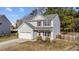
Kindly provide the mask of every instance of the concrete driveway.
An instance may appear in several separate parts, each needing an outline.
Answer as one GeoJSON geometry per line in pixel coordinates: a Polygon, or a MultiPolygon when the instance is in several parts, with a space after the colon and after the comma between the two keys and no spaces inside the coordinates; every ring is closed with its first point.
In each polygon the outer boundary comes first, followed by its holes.
{"type": "Polygon", "coordinates": [[[22,43],[28,41],[24,39],[15,39],[11,40],[2,42],[0,42],[0,49],[6,48],[20,43],[22,43]]]}

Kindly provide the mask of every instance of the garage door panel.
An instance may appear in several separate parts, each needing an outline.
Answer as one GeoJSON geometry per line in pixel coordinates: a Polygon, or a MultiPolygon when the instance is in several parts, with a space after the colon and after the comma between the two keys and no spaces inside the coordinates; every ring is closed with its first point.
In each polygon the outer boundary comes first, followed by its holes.
{"type": "Polygon", "coordinates": [[[26,32],[28,33],[19,33],[19,38],[26,39],[32,39],[32,36],[30,32],[26,32]]]}

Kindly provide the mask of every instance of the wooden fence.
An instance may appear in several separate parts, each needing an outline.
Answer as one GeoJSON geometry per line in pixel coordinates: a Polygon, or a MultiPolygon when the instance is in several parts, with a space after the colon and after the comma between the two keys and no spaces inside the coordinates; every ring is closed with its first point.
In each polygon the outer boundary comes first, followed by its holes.
{"type": "Polygon", "coordinates": [[[79,34],[72,35],[70,34],[61,34],[59,38],[65,40],[79,40],[79,34]]]}

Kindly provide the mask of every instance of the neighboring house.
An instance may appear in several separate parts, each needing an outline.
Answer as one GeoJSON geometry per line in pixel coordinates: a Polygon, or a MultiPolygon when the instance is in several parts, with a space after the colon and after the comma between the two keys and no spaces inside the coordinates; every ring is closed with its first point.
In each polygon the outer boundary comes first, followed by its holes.
{"type": "Polygon", "coordinates": [[[56,14],[52,14],[50,15],[45,16],[41,15],[37,15],[31,19],[25,21],[19,26],[17,30],[18,30],[18,37],[22,39],[27,39],[31,40],[36,38],[37,35],[41,35],[43,39],[47,36],[49,36],[51,40],[56,39],[56,37],[59,33],[60,35],[60,23],[59,16],[56,14]]]}
{"type": "Polygon", "coordinates": [[[5,35],[7,35],[11,33],[11,26],[12,26],[10,22],[6,17],[5,15],[0,15],[0,36],[5,35]]]}

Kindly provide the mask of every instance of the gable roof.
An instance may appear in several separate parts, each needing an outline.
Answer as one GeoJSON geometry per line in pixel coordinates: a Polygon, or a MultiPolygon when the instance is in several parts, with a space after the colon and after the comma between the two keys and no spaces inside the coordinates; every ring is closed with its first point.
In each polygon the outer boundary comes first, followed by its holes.
{"type": "Polygon", "coordinates": [[[19,26],[17,30],[23,26],[25,24],[26,24],[30,27],[35,30],[52,30],[53,27],[48,27],[50,26],[46,27],[35,27],[31,24],[27,22],[23,22],[25,23],[21,24],[21,26],[19,26]]]}
{"type": "Polygon", "coordinates": [[[25,20],[31,20],[36,16],[34,15],[29,15],[24,17],[23,18],[22,20],[24,21],[25,20]]]}
{"type": "Polygon", "coordinates": [[[31,15],[27,17],[23,18],[23,23],[27,23],[30,27],[34,28],[35,27],[31,24],[27,22],[32,21],[33,23],[33,21],[46,20],[52,20],[57,16],[59,15],[55,14],[51,14],[49,15],[44,16],[42,15],[33,15],[35,16],[31,15]],[[38,20],[33,20],[38,16],[43,18],[38,20]]]}
{"type": "Polygon", "coordinates": [[[43,15],[39,14],[38,13],[35,17],[34,16],[32,20],[44,20],[45,18],[43,15]]]}
{"type": "Polygon", "coordinates": [[[3,20],[1,19],[2,17],[2,15],[0,15],[0,24],[3,20]]]}
{"type": "Polygon", "coordinates": [[[27,22],[25,23],[28,24],[33,30],[34,28],[35,27],[31,24],[27,22]]]}
{"type": "Polygon", "coordinates": [[[0,15],[0,17],[4,16],[6,15],[0,15]]]}
{"type": "Polygon", "coordinates": [[[27,15],[29,16],[25,16],[21,19],[16,22],[17,25],[16,26],[17,28],[24,22],[32,20],[35,16],[36,15],[27,15]]]}
{"type": "Polygon", "coordinates": [[[59,15],[55,14],[49,14],[51,15],[42,16],[44,15],[39,15],[39,17],[42,17],[37,20],[33,20],[38,16],[35,16],[28,20],[24,20],[24,22],[34,21],[38,21],[41,20],[39,21],[46,20],[52,20],[57,16],[59,15]]]}
{"type": "Polygon", "coordinates": [[[23,26],[25,24],[26,24],[32,28],[33,30],[34,28],[35,27],[31,24],[27,22],[23,22],[17,29],[17,30],[23,26]]]}
{"type": "Polygon", "coordinates": [[[49,14],[51,15],[47,15],[46,18],[47,20],[51,20],[55,18],[55,17],[59,15],[55,14],[49,14]]]}
{"type": "Polygon", "coordinates": [[[12,24],[11,23],[5,15],[0,15],[0,22],[1,22],[4,20],[1,18],[5,18],[12,27],[12,24]]]}

